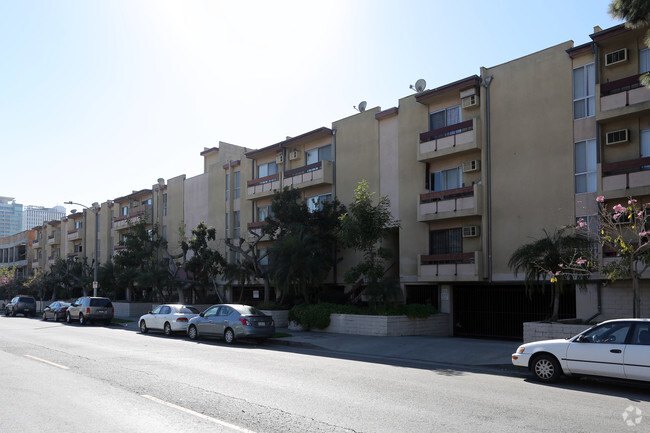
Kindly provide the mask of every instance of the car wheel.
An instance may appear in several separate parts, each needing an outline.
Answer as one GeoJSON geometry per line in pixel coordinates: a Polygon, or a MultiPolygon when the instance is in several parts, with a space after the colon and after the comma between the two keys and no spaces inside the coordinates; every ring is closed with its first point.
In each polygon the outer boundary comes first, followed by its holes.
{"type": "Polygon", "coordinates": [[[82,325],[86,325],[87,323],[87,322],[82,313],[80,313],[79,316],[79,324],[82,325]]]}
{"type": "Polygon", "coordinates": [[[148,329],[144,320],[141,320],[139,325],[141,333],[146,334],[148,331],[148,329]]]}
{"type": "Polygon", "coordinates": [[[224,333],[224,339],[227,344],[232,344],[234,343],[236,338],[234,332],[231,328],[227,328],[224,333]]]}
{"type": "Polygon", "coordinates": [[[71,317],[69,313],[67,313],[66,316],[66,323],[71,325],[72,321],[71,317]]]}
{"type": "Polygon", "coordinates": [[[42,314],[42,319],[43,321],[47,321],[47,318],[45,313],[42,314]]]}
{"type": "Polygon", "coordinates": [[[193,340],[194,340],[198,339],[199,335],[198,336],[198,331],[194,325],[190,325],[190,326],[188,329],[188,337],[193,340]]]}
{"type": "Polygon", "coordinates": [[[543,354],[533,359],[532,370],[533,374],[537,380],[546,383],[551,383],[557,381],[561,374],[561,368],[556,358],[551,355],[543,354]]]}
{"type": "Polygon", "coordinates": [[[12,310],[11,316],[14,317],[16,317],[16,311],[14,310],[12,310]]]}
{"type": "Polygon", "coordinates": [[[8,317],[9,316],[9,312],[6,308],[5,310],[5,316],[8,317]]]}
{"type": "Polygon", "coordinates": [[[172,331],[171,326],[168,321],[164,325],[164,333],[166,336],[170,336],[172,335],[172,331]]]}

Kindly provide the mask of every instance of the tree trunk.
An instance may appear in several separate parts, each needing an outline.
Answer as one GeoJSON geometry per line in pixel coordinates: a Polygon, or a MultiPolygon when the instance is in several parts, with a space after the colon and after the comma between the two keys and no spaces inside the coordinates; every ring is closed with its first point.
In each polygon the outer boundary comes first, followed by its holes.
{"type": "Polygon", "coordinates": [[[269,280],[267,276],[264,276],[263,280],[264,282],[264,303],[267,304],[270,302],[270,287],[269,280]]]}
{"type": "Polygon", "coordinates": [[[556,286],[553,290],[553,305],[552,314],[550,320],[551,321],[557,321],[559,316],[560,294],[560,292],[556,286]]]}
{"type": "Polygon", "coordinates": [[[180,285],[177,288],[178,296],[180,305],[181,304],[185,304],[184,291],[184,287],[180,285]]]}
{"type": "Polygon", "coordinates": [[[633,318],[640,318],[640,308],[639,285],[639,274],[635,271],[637,271],[636,266],[636,260],[630,260],[630,273],[632,278],[633,290],[633,318]]]}

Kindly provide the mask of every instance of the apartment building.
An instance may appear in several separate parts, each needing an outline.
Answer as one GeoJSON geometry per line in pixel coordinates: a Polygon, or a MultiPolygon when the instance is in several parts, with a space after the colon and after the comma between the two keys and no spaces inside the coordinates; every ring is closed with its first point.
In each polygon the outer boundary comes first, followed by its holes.
{"type": "Polygon", "coordinates": [[[0,267],[15,267],[16,273],[16,277],[21,278],[27,277],[31,275],[31,261],[30,254],[33,250],[29,246],[34,241],[35,233],[33,230],[28,230],[16,234],[4,237],[0,237],[0,267]]]}
{"type": "MultiPolygon", "coordinates": [[[[480,68],[479,74],[406,96],[390,109],[375,107],[257,150],[220,142],[217,147],[203,149],[204,171],[199,176],[159,179],[151,188],[133,193],[36,228],[32,245],[33,268],[46,268],[54,257],[92,257],[96,247],[101,264],[111,259],[135,218],[144,216],[149,224],[158,224],[171,257],[181,257],[180,243],[202,221],[218,230],[214,244],[231,262],[239,258],[225,246],[225,238],[252,240],[269,214],[273,194],[285,187],[298,189],[311,208],[336,197],[345,205],[352,203],[355,187],[365,179],[373,193],[390,198],[392,214],[402,225],[386,243],[397,253],[392,270],[399,278],[406,301],[432,303],[451,315],[454,335],[519,336],[523,321],[542,319],[547,312],[549,294],[526,294],[522,275],[515,276],[507,264],[512,253],[520,246],[581,218],[594,222],[598,211],[595,198],[602,194],[610,204],[631,196],[648,202],[650,192],[650,90],[638,85],[638,75],[650,70],[650,52],[643,42],[645,30],[630,30],[621,25],[606,30],[596,29],[589,43],[578,46],[569,41],[496,66],[480,68]]],[[[581,318],[630,316],[632,294],[627,281],[604,284],[596,275],[586,291],[567,291],[562,301],[564,315],[581,318]]],[[[328,283],[342,287],[342,274],[359,259],[354,251],[342,251],[343,260],[331,274],[328,283]]],[[[647,279],[641,287],[644,301],[650,297],[647,279]]],[[[268,239],[257,245],[261,251],[269,247],[268,239]]],[[[646,300],[642,312],[650,314],[646,300]]]]}
{"type": "Polygon", "coordinates": [[[48,208],[41,206],[35,206],[29,205],[23,207],[22,222],[22,230],[29,230],[36,226],[41,225],[45,222],[60,219],[65,216],[66,209],[61,206],[56,206],[52,208],[48,208]]]}
{"type": "MultiPolygon", "coordinates": [[[[591,37],[592,42],[567,50],[572,62],[573,104],[573,140],[575,148],[575,215],[589,222],[598,212],[596,196],[604,196],[606,205],[610,207],[619,203],[626,205],[628,198],[633,197],[644,204],[650,201],[650,91],[639,83],[640,75],[650,71],[650,48],[646,47],[644,41],[647,29],[628,29],[623,24],[604,30],[596,27],[591,37]]],[[[592,312],[608,318],[631,314],[632,292],[630,280],[620,280],[612,283],[591,285],[588,291],[577,293],[577,315],[586,316],[592,312]]],[[[645,273],[640,287],[641,299],[641,317],[650,316],[650,287],[647,279],[650,273],[645,273]]],[[[614,260],[613,252],[606,250],[601,251],[603,262],[614,260]]]]}

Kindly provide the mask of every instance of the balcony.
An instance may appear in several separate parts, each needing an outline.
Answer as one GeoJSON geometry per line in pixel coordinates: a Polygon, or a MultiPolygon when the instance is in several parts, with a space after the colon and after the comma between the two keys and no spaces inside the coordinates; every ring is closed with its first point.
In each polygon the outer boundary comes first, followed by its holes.
{"type": "Polygon", "coordinates": [[[425,132],[420,134],[420,139],[418,155],[418,161],[425,161],[433,158],[480,148],[480,140],[477,139],[478,125],[478,119],[475,118],[470,120],[456,124],[434,130],[425,132]]]}
{"type": "Polygon", "coordinates": [[[69,230],[68,233],[68,241],[72,241],[77,240],[80,238],[79,230],[77,229],[73,229],[75,230],[69,230]]]}
{"type": "Polygon", "coordinates": [[[262,236],[262,232],[263,228],[268,224],[266,221],[259,221],[257,222],[252,222],[247,224],[247,231],[248,241],[251,242],[261,237],[260,241],[266,241],[270,240],[269,236],[267,235],[262,236]]]}
{"type": "Polygon", "coordinates": [[[39,240],[37,239],[35,239],[32,243],[32,248],[41,248],[42,246],[39,240]]]}
{"type": "Polygon", "coordinates": [[[32,261],[32,268],[40,268],[40,260],[38,258],[34,258],[32,261]]]}
{"type": "Polygon", "coordinates": [[[304,188],[317,185],[326,184],[333,184],[334,165],[332,161],[324,160],[311,164],[285,171],[283,179],[283,187],[304,188]]]}
{"type": "Polygon", "coordinates": [[[248,198],[253,199],[260,198],[272,195],[275,191],[280,189],[280,178],[278,173],[271,175],[247,181],[247,194],[248,198]]]}
{"type": "Polygon", "coordinates": [[[481,215],[481,192],[480,185],[474,183],[474,185],[443,191],[421,194],[419,198],[418,221],[423,222],[450,218],[481,215]]]}
{"type": "Polygon", "coordinates": [[[148,222],[150,223],[152,219],[152,205],[143,205],[129,210],[129,214],[113,218],[113,229],[122,229],[133,225],[139,222],[140,218],[144,218],[148,222]]]}
{"type": "Polygon", "coordinates": [[[479,281],[482,277],[482,254],[479,250],[474,252],[451,254],[423,255],[418,255],[418,281],[423,282],[442,282],[465,281],[479,281]]]}
{"type": "Polygon", "coordinates": [[[650,157],[645,157],[631,160],[602,164],[602,191],[606,199],[621,198],[625,198],[631,196],[650,194],[650,157]]]}
{"type": "Polygon", "coordinates": [[[60,244],[60,234],[55,234],[53,235],[49,235],[47,241],[47,245],[56,245],[60,244]]]}
{"type": "Polygon", "coordinates": [[[48,259],[48,264],[50,265],[54,265],[57,257],[55,256],[49,256],[48,259]]]}
{"type": "Polygon", "coordinates": [[[650,90],[641,85],[639,81],[640,75],[634,75],[622,79],[600,84],[600,113],[596,119],[601,120],[625,115],[631,112],[635,112],[641,109],[650,108],[650,90]],[[639,106],[639,104],[645,103],[645,105],[639,106]]]}

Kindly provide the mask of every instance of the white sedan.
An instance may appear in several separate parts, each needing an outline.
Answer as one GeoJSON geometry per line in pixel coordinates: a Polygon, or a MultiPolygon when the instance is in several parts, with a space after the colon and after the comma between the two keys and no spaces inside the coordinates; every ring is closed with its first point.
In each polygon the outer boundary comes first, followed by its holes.
{"type": "Polygon", "coordinates": [[[512,356],[512,363],[516,366],[528,368],[540,382],[555,382],[561,374],[578,376],[587,375],[646,381],[650,381],[650,319],[618,319],[603,322],[569,339],[548,340],[528,343],[520,346],[512,356]]]}
{"type": "Polygon", "coordinates": [[[152,311],[140,317],[139,322],[139,326],[142,333],[146,333],[150,330],[159,330],[163,331],[165,335],[170,336],[175,332],[186,332],[189,320],[199,314],[199,310],[192,306],[177,304],[165,304],[157,307],[152,311]]]}

